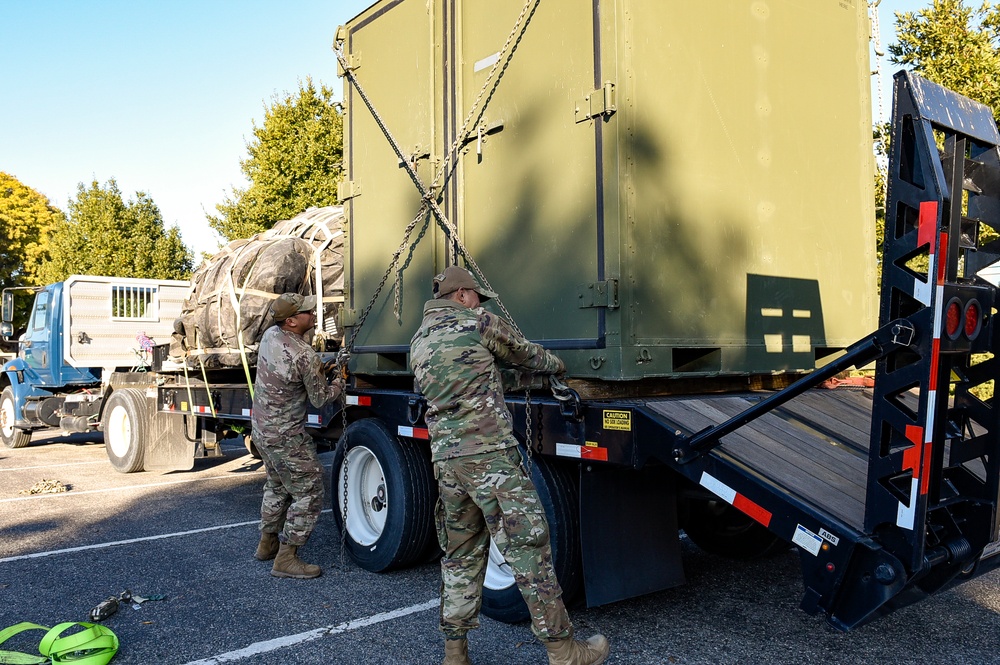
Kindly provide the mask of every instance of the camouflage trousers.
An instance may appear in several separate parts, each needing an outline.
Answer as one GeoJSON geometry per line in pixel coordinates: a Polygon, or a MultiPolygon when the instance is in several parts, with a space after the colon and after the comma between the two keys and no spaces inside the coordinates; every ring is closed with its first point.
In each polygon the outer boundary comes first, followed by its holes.
{"type": "Polygon", "coordinates": [[[520,464],[520,455],[516,448],[442,460],[433,463],[440,495],[436,508],[436,520],[439,540],[444,553],[441,563],[442,576],[440,628],[448,638],[464,637],[468,630],[478,627],[483,585],[491,535],[513,571],[516,583],[530,610],[533,632],[542,642],[568,638],[572,633],[572,627],[561,596],[561,588],[554,574],[548,528],[543,509],[533,484],[520,464]]]}
{"type": "Polygon", "coordinates": [[[278,533],[280,541],[296,546],[304,545],[312,532],[321,513],[324,493],[322,470],[312,438],[307,434],[294,435],[284,439],[264,438],[254,431],[253,440],[263,460],[267,476],[261,508],[261,531],[267,533],[278,533]]]}

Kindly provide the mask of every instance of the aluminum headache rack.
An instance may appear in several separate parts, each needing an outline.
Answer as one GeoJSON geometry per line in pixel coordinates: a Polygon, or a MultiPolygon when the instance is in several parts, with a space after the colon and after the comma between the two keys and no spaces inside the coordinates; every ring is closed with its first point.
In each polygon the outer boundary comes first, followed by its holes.
{"type": "Polygon", "coordinates": [[[996,356],[998,327],[993,324],[996,284],[991,275],[1000,258],[1000,138],[990,109],[906,71],[896,74],[883,265],[879,330],[849,348],[844,356],[765,400],[755,396],[648,402],[640,409],[651,435],[667,426],[675,433],[654,455],[800,548],[805,584],[804,610],[826,613],[832,625],[845,631],[889,611],[1000,566],[997,504],[1000,491],[1000,447],[997,403],[991,392],[1000,361],[996,356]],[[829,397],[810,389],[838,371],[876,361],[874,393],[829,397]]]}

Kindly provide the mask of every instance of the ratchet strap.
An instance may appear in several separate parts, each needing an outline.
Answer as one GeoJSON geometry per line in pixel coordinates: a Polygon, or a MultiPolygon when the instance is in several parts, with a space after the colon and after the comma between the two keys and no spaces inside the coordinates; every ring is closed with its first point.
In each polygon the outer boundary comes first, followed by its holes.
{"type": "Polygon", "coordinates": [[[40,643],[38,649],[41,655],[37,655],[0,649],[0,664],[23,665],[40,665],[44,664],[59,665],[106,665],[118,651],[119,641],[116,635],[105,626],[82,622],[69,622],[61,623],[51,628],[28,622],[22,622],[0,631],[0,645],[19,633],[29,630],[38,630],[47,631],[40,643]],[[83,627],[79,631],[66,636],[59,636],[73,626],[83,627]]]}

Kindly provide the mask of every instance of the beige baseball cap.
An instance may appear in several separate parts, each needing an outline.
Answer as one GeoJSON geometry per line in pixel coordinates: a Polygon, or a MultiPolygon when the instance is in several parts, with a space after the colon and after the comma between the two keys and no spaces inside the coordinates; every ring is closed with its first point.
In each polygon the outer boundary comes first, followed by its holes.
{"type": "Polygon", "coordinates": [[[442,273],[435,276],[433,280],[433,288],[434,298],[440,298],[445,297],[463,287],[474,291],[480,295],[481,303],[498,296],[497,294],[481,286],[469,270],[456,266],[450,266],[442,273]]]}
{"type": "Polygon", "coordinates": [[[291,317],[300,312],[311,311],[315,309],[316,305],[316,295],[305,296],[295,293],[284,293],[276,299],[270,306],[270,310],[273,316],[276,321],[283,321],[291,317]]]}

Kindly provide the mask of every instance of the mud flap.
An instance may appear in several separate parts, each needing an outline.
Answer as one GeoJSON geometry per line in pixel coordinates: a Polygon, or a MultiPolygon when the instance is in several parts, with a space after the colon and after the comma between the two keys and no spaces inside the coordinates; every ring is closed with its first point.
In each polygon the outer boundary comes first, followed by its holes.
{"type": "Polygon", "coordinates": [[[148,471],[164,471],[190,470],[194,464],[194,443],[187,439],[183,415],[160,412],[155,409],[155,401],[147,400],[149,422],[148,437],[146,444],[144,469],[148,471]]]}

